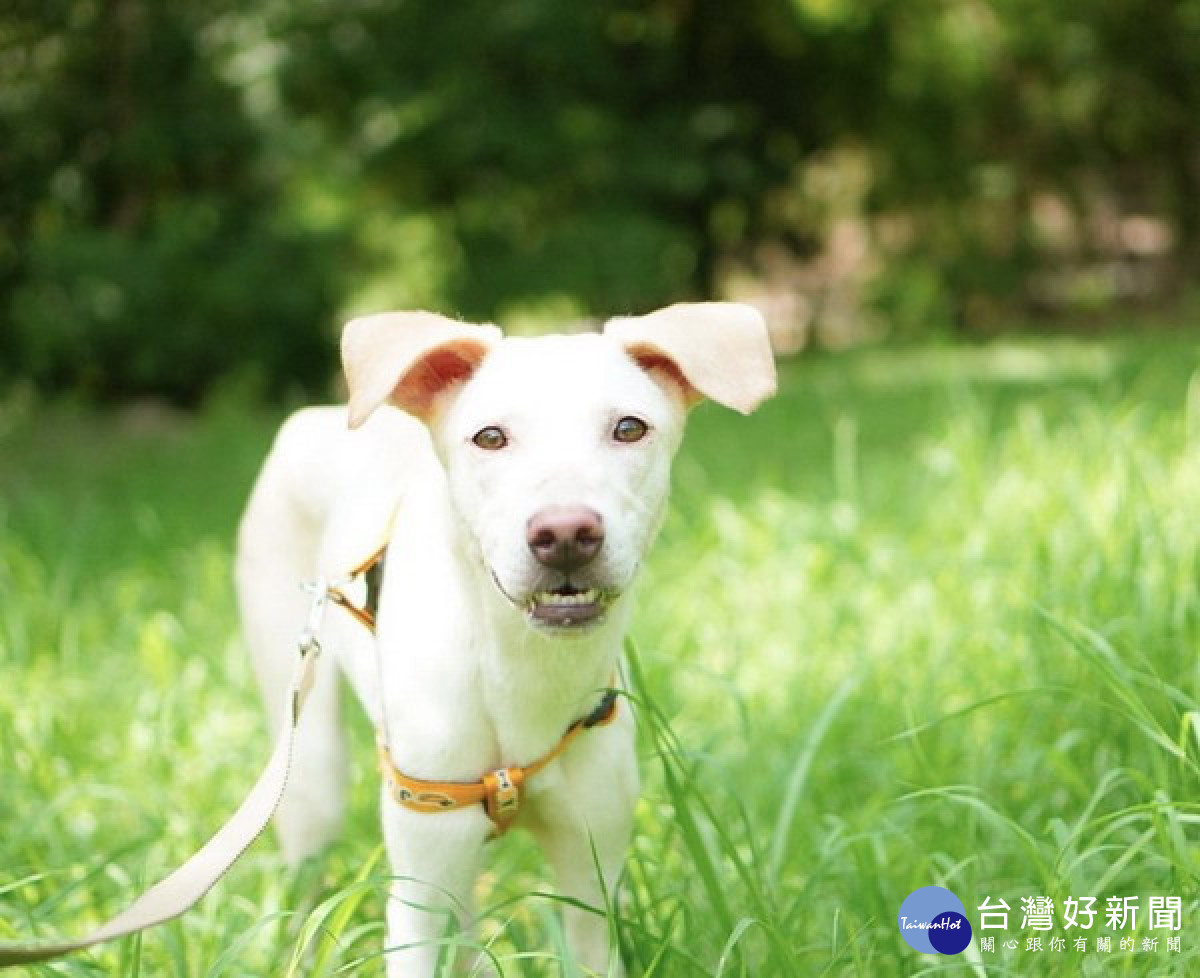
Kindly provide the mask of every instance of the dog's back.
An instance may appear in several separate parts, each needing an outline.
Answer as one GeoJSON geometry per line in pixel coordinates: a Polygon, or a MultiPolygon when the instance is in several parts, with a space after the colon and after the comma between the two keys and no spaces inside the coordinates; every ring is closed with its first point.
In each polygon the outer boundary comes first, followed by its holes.
{"type": "MultiPolygon", "coordinates": [[[[295,664],[295,638],[311,599],[301,586],[321,575],[335,575],[356,564],[381,543],[407,477],[429,467],[430,451],[424,428],[397,411],[380,412],[357,431],[348,430],[345,407],[316,407],[295,412],[281,427],[253,490],[239,529],[235,575],[243,627],[273,730],[282,721],[283,695],[295,664]]],[[[316,683],[299,728],[290,786],[275,822],[286,859],[294,864],[333,839],[340,825],[345,803],[347,759],[338,706],[336,666],[329,654],[319,663],[316,683]]]]}

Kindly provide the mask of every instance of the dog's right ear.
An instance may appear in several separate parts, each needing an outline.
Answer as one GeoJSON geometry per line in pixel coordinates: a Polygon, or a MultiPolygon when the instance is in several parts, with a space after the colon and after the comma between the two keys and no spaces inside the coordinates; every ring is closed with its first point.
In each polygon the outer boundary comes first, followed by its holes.
{"type": "Polygon", "coordinates": [[[349,391],[349,426],[356,429],[383,403],[388,402],[427,422],[433,414],[439,395],[471,375],[502,336],[498,327],[460,322],[433,313],[418,311],[379,313],[354,319],[344,326],[341,345],[343,365],[349,391]]]}

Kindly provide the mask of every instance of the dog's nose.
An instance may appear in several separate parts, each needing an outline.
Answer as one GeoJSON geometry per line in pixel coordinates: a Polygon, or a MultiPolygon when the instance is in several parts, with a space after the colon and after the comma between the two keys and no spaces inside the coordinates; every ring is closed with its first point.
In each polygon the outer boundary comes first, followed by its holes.
{"type": "Polygon", "coordinates": [[[586,506],[548,506],[531,517],[527,525],[527,543],[534,556],[541,564],[566,573],[579,569],[595,558],[604,540],[603,522],[600,514],[586,506]]]}

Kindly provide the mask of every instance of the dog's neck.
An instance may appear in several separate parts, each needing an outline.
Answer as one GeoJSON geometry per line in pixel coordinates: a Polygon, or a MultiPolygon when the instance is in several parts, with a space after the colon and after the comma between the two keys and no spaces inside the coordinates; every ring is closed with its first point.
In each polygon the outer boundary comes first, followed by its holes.
{"type": "Polygon", "coordinates": [[[396,763],[411,775],[454,779],[473,778],[488,764],[527,764],[548,753],[569,725],[594,710],[616,673],[629,614],[629,597],[615,600],[603,621],[579,631],[558,633],[539,628],[499,590],[468,528],[455,509],[440,475],[431,473],[405,499],[393,528],[383,588],[388,613],[379,620],[379,651],[388,682],[381,695],[389,727],[400,731],[413,708],[407,692],[415,682],[441,703],[435,709],[456,712],[461,722],[476,724],[478,735],[467,752],[461,739],[450,754],[431,744],[429,753],[409,735],[395,738],[396,763]],[[430,554],[406,528],[412,525],[437,526],[446,548],[430,554]],[[433,621],[430,629],[412,629],[412,621],[433,621]],[[430,609],[438,607],[452,617],[433,619],[430,609]]]}
{"type": "Polygon", "coordinates": [[[477,649],[486,709],[495,724],[503,753],[526,759],[543,751],[542,742],[556,740],[570,723],[590,713],[615,678],[631,608],[628,595],[615,601],[601,622],[573,631],[537,626],[499,590],[462,521],[455,519],[466,580],[482,613],[479,624],[484,631],[477,649]]]}

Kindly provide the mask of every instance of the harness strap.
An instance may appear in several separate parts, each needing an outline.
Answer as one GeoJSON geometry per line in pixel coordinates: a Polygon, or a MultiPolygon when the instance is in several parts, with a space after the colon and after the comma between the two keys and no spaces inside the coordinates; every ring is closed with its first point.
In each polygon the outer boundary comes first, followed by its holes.
{"type": "Polygon", "coordinates": [[[356,605],[339,586],[330,586],[329,593],[330,599],[344,609],[369,630],[375,631],[387,546],[385,545],[364,561],[351,570],[347,576],[346,581],[353,581],[362,576],[367,586],[365,601],[362,606],[356,605]]]}
{"type": "Polygon", "coordinates": [[[586,730],[611,723],[617,717],[617,690],[607,691],[595,710],[571,725],[551,751],[530,765],[505,767],[485,774],[479,781],[467,782],[423,780],[406,775],[395,767],[388,748],[381,735],[377,737],[377,749],[380,768],[393,800],[407,809],[422,814],[436,814],[481,804],[501,835],[518,815],[523,787],[530,779],[563,754],[574,740],[586,730]]]}
{"type": "MultiPolygon", "coordinates": [[[[571,724],[554,748],[540,759],[528,765],[505,767],[485,774],[479,781],[467,782],[425,780],[403,774],[393,763],[383,731],[377,731],[376,742],[380,769],[394,800],[407,809],[422,814],[435,814],[482,804],[500,835],[506,831],[518,814],[524,784],[563,753],[577,736],[585,730],[610,723],[616,718],[617,690],[609,690],[591,713],[571,724]]],[[[329,588],[329,597],[370,631],[375,632],[379,597],[387,549],[385,545],[348,573],[350,582],[362,576],[367,586],[365,604],[358,606],[338,587],[329,588]]]]}

